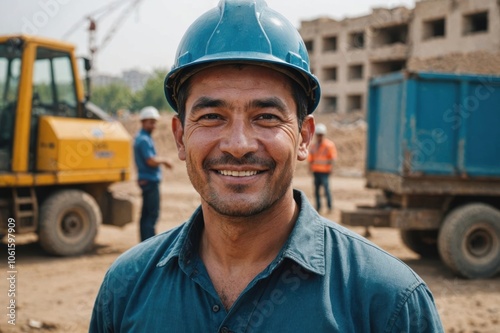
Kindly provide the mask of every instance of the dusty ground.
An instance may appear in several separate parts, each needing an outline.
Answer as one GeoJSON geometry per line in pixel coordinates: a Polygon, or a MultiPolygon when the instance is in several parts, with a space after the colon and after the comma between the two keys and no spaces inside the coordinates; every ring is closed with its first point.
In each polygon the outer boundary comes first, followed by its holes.
{"type": "MultiPolygon", "coordinates": [[[[0,280],[0,308],[4,309],[0,319],[0,332],[87,332],[93,302],[105,272],[117,256],[138,242],[137,222],[123,228],[101,227],[94,252],[75,258],[55,258],[44,254],[36,243],[29,242],[29,237],[23,240],[27,243],[23,245],[18,242],[16,257],[17,270],[17,323],[15,327],[7,324],[6,312],[7,301],[6,265],[2,264],[4,275],[0,280]]],[[[395,229],[371,229],[371,240],[407,263],[427,282],[435,297],[438,309],[448,333],[473,332],[500,333],[500,276],[490,280],[470,281],[456,278],[437,260],[422,260],[403,246],[395,229]]],[[[373,204],[375,192],[364,190],[364,180],[360,177],[345,177],[349,175],[360,174],[364,151],[364,128],[354,127],[350,129],[335,129],[332,134],[344,156],[339,162],[339,171],[332,181],[335,204],[334,212],[327,217],[338,220],[340,210],[354,208],[356,204],[373,204]]],[[[183,163],[177,161],[175,170],[166,172],[162,186],[162,215],[157,227],[160,232],[170,229],[188,218],[198,203],[198,197],[187,179],[183,163]]],[[[155,137],[158,142],[160,152],[177,159],[169,135],[163,124],[155,137]]],[[[312,201],[312,180],[305,170],[305,165],[300,165],[297,170],[294,186],[305,191],[312,201]]],[[[114,190],[131,196],[138,206],[140,202],[140,192],[133,180],[114,186],[114,190]]],[[[6,245],[1,245],[1,261],[6,263],[6,245]]],[[[364,234],[363,228],[352,228],[357,232],[364,234]]],[[[129,130],[133,131],[136,127],[128,123],[129,130]]]]}

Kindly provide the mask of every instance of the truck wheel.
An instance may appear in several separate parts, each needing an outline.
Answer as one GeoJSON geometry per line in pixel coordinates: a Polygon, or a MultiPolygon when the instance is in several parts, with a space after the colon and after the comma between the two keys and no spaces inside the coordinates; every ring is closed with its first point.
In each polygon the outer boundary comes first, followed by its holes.
{"type": "Polygon", "coordinates": [[[454,272],[467,278],[486,278],[494,276],[500,269],[500,211],[488,205],[476,203],[456,208],[448,214],[443,223],[440,230],[438,240],[438,245],[439,253],[444,263],[454,272]]]}
{"type": "Polygon", "coordinates": [[[39,240],[41,247],[50,254],[65,256],[79,255],[88,251],[92,248],[97,232],[97,227],[102,221],[102,216],[99,207],[93,197],[86,193],[80,190],[73,189],[59,191],[51,195],[42,205],[40,209],[39,240]]]}
{"type": "Polygon", "coordinates": [[[424,258],[436,258],[439,256],[437,242],[438,234],[438,230],[416,230],[411,229],[407,230],[400,230],[400,235],[403,242],[407,247],[424,258]]]}

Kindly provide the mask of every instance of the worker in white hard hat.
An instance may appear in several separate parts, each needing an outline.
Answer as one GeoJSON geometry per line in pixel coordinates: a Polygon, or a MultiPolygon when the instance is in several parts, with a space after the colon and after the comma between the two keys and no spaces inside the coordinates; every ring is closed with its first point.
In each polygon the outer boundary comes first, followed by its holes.
{"type": "Polygon", "coordinates": [[[138,176],[138,184],[142,191],[143,202],[142,205],[140,223],[140,239],[143,241],[155,235],[155,227],[160,211],[160,195],[159,186],[161,181],[162,175],[160,166],[163,165],[171,170],[173,164],[166,158],[157,155],[154,143],[151,134],[155,130],[157,122],[160,118],[159,112],[155,107],[147,106],[142,109],[139,116],[142,126],[134,141],[134,155],[138,176]]]}
{"type": "Polygon", "coordinates": [[[321,209],[321,188],[323,188],[327,203],[328,210],[329,214],[332,210],[332,197],[329,184],[329,179],[332,172],[334,163],[337,157],[337,152],[335,144],[330,140],[325,137],[327,130],[326,126],[321,123],[316,125],[315,131],[316,137],[316,142],[310,146],[308,159],[310,171],[311,171],[314,177],[314,184],[316,205],[316,209],[319,213],[321,209]]]}

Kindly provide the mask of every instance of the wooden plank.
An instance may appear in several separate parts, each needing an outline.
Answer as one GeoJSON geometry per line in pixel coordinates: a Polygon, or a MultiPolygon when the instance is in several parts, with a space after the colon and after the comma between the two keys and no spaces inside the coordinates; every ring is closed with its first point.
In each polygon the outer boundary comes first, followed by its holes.
{"type": "Polygon", "coordinates": [[[354,211],[341,211],[341,223],[345,225],[354,226],[367,226],[386,227],[390,227],[390,210],[373,208],[365,207],[360,207],[354,211]]]}
{"type": "Polygon", "coordinates": [[[394,174],[377,172],[368,172],[366,176],[367,180],[367,187],[386,190],[399,194],[458,195],[478,195],[495,196],[500,195],[500,178],[472,178],[450,177],[428,176],[424,175],[414,176],[403,176],[394,174]]]}

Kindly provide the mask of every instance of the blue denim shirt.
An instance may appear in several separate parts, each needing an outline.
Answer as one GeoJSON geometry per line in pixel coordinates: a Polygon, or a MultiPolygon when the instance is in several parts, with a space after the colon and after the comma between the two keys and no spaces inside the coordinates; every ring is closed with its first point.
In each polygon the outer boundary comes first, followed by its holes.
{"type": "Polygon", "coordinates": [[[150,134],[143,129],[141,129],[136,136],[134,142],[134,157],[137,168],[139,180],[147,180],[155,182],[161,182],[161,167],[152,167],[147,165],[146,161],[150,158],[156,156],[156,152],[154,144],[150,134]]]}
{"type": "Polygon", "coordinates": [[[300,208],[299,216],[291,235],[274,261],[247,286],[229,311],[225,310],[198,254],[198,246],[204,223],[200,207],[185,224],[141,243],[119,257],[106,274],[95,304],[89,332],[338,332],[444,332],[431,294],[425,284],[408,266],[360,236],[319,216],[301,192],[295,191],[294,196],[300,208]]]}

